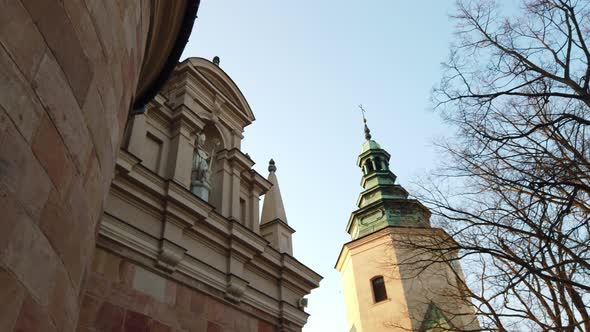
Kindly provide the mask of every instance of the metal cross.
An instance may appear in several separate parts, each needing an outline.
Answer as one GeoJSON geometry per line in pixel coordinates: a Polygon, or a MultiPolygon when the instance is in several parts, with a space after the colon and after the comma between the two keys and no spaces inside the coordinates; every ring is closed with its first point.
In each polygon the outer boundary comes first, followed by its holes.
{"type": "Polygon", "coordinates": [[[366,122],[365,114],[366,112],[363,107],[361,103],[360,105],[357,106],[360,108],[360,109],[362,113],[363,119],[366,122]]]}

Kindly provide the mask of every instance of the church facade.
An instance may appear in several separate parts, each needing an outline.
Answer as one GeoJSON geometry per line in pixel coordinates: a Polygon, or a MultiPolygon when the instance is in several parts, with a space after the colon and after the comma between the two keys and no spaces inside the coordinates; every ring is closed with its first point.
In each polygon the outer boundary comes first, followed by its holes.
{"type": "Polygon", "coordinates": [[[268,179],[253,170],[254,161],[241,150],[244,128],[254,121],[254,116],[245,98],[230,77],[216,63],[200,58],[190,58],[179,64],[167,83],[147,106],[146,113],[135,115],[128,123],[116,164],[115,176],[108,195],[98,232],[98,239],[82,302],[78,331],[124,330],[129,331],[215,331],[238,332],[301,331],[307,320],[305,296],[318,286],[322,277],[293,257],[291,236],[294,231],[288,224],[276,175],[277,165],[270,161],[268,179]],[[266,195],[260,218],[260,197],[266,195]]]}
{"type": "Polygon", "coordinates": [[[454,241],[443,229],[431,227],[429,210],[417,200],[408,198],[408,192],[396,182],[396,177],[389,169],[390,155],[371,136],[365,120],[365,141],[357,162],[363,173],[361,184],[363,189],[357,202],[358,209],[352,212],[346,229],[352,240],[343,246],[336,264],[343,283],[349,332],[409,331],[434,332],[465,330],[478,330],[479,326],[472,309],[461,294],[464,285],[463,273],[456,257],[457,252],[452,249],[454,241]],[[441,259],[440,255],[448,256],[441,259]]]}

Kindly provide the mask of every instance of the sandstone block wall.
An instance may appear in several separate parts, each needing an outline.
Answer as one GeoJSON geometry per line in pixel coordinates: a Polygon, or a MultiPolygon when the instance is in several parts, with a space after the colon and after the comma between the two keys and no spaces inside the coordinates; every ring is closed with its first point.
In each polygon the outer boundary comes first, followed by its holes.
{"type": "Polygon", "coordinates": [[[165,277],[145,268],[139,263],[133,262],[114,253],[100,248],[96,250],[88,280],[88,287],[83,299],[78,330],[79,332],[100,331],[198,332],[277,332],[276,326],[264,319],[265,313],[255,312],[243,305],[235,305],[211,295],[204,291],[198,290],[199,285],[189,285],[165,277]]]}
{"type": "MultiPolygon", "coordinates": [[[[0,0],[0,294],[0,331],[72,331],[76,329],[84,281],[95,245],[96,230],[103,202],[111,181],[116,154],[137,83],[149,26],[149,1],[78,0],[0,0]]],[[[142,319],[129,315],[125,324],[140,324],[142,319]]],[[[103,309],[114,315],[119,313],[114,305],[103,309]]]]}

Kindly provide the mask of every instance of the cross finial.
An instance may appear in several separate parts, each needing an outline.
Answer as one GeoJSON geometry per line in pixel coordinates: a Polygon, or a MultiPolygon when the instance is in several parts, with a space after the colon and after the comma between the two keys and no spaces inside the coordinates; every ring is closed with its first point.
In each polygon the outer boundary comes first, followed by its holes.
{"type": "Polygon", "coordinates": [[[364,125],[365,139],[367,140],[371,140],[371,137],[370,130],[367,125],[367,121],[365,115],[366,112],[361,103],[358,107],[359,107],[362,113],[363,121],[364,125]]]}

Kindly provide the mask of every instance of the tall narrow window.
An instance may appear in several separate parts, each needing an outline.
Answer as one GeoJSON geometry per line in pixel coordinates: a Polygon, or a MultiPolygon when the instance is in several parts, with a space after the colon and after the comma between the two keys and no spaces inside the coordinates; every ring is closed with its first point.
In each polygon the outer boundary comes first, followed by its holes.
{"type": "Polygon", "coordinates": [[[376,170],[382,170],[382,164],[380,158],[376,158],[375,160],[376,170]]]}
{"type": "Polygon", "coordinates": [[[367,170],[367,174],[372,172],[374,171],[373,166],[371,160],[368,160],[365,165],[366,165],[367,170]]]}
{"type": "Polygon", "coordinates": [[[387,295],[384,280],[382,276],[378,276],[371,279],[371,280],[374,302],[377,303],[383,301],[387,299],[387,295]]]}
{"type": "Polygon", "coordinates": [[[246,201],[244,199],[240,198],[239,202],[240,206],[240,216],[242,224],[246,225],[247,219],[246,201]]]}

